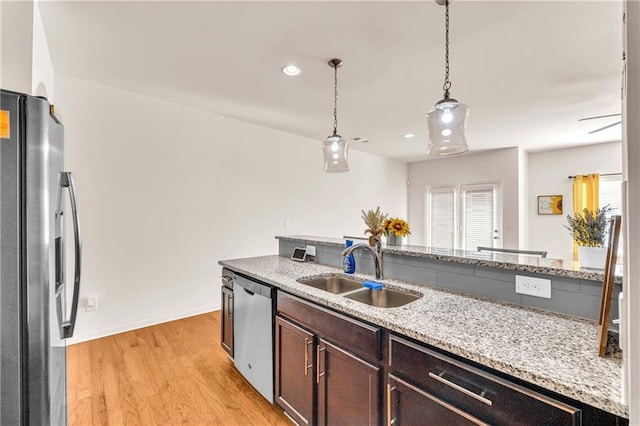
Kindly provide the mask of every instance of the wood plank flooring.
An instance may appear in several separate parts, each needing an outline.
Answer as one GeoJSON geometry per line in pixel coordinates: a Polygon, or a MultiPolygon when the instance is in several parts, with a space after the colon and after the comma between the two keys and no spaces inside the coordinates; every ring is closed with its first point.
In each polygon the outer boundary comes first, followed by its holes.
{"type": "Polygon", "coordinates": [[[220,311],[161,324],[70,346],[67,350],[68,404],[69,426],[113,425],[292,425],[279,408],[269,403],[251,387],[235,368],[220,345],[220,311]]]}

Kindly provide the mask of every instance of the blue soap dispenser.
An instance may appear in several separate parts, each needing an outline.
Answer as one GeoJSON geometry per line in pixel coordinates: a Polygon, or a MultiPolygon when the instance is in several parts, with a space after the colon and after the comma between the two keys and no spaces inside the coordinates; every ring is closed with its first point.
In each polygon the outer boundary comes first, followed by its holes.
{"type": "MultiPolygon", "coordinates": [[[[345,273],[352,274],[354,273],[356,268],[355,259],[353,255],[354,254],[348,254],[350,255],[344,257],[343,264],[343,269],[345,273]]],[[[352,246],[354,241],[350,240],[346,240],[346,248],[348,248],[352,246]]]]}

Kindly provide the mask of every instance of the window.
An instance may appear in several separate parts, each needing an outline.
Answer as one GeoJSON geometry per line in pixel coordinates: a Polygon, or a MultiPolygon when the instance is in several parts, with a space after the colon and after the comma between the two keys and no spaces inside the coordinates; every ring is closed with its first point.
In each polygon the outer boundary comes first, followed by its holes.
{"type": "MultiPolygon", "coordinates": [[[[599,185],[599,204],[601,208],[608,205],[613,209],[607,214],[607,218],[615,215],[622,215],[622,175],[614,175],[612,176],[600,176],[599,185]]],[[[618,249],[618,256],[621,260],[624,246],[622,239],[622,233],[621,231],[618,249]]],[[[608,230],[607,232],[607,239],[608,237],[608,230]]]]}
{"type": "Polygon", "coordinates": [[[612,208],[611,215],[622,215],[622,189],[621,185],[622,183],[621,176],[601,176],[599,183],[599,203],[601,207],[608,205],[612,208]]]}
{"type": "Polygon", "coordinates": [[[426,234],[427,245],[434,247],[476,251],[478,246],[493,247],[500,247],[499,207],[499,183],[483,184],[429,188],[426,195],[426,234]]]}
{"type": "Polygon", "coordinates": [[[497,247],[498,239],[496,213],[496,189],[494,185],[471,185],[469,186],[463,186],[461,192],[463,204],[461,210],[464,218],[460,221],[463,223],[461,247],[465,250],[472,251],[476,251],[478,246],[491,247],[497,247]]]}
{"type": "Polygon", "coordinates": [[[455,188],[451,187],[439,188],[430,189],[428,194],[427,211],[429,211],[427,221],[428,245],[433,247],[448,248],[455,248],[456,211],[455,200],[455,188]]]}

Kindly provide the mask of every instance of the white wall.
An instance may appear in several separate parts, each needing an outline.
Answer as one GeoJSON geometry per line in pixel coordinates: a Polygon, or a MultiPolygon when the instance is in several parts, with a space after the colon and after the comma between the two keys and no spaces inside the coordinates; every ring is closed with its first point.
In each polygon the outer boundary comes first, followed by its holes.
{"type": "Polygon", "coordinates": [[[53,102],[54,80],[54,71],[40,14],[38,3],[27,0],[16,2],[0,2],[0,88],[35,95],[47,96],[50,102],[53,102]]]}
{"type": "Polygon", "coordinates": [[[566,215],[573,214],[572,186],[573,180],[567,179],[569,175],[596,173],[622,173],[622,145],[620,141],[612,143],[592,145],[549,151],[533,152],[529,154],[529,169],[528,173],[529,181],[529,248],[533,250],[547,250],[549,258],[572,259],[572,240],[568,230],[563,226],[566,222],[566,215]],[[537,215],[537,199],[538,195],[563,195],[563,215],[537,215]]]}
{"type": "Polygon", "coordinates": [[[33,36],[31,80],[31,94],[41,96],[46,96],[50,103],[54,103],[54,70],[42,21],[38,4],[36,1],[33,8],[33,36]]]}
{"type": "Polygon", "coordinates": [[[274,236],[280,234],[305,234],[331,236],[362,234],[364,228],[359,210],[378,206],[403,216],[406,212],[406,164],[355,151],[350,152],[351,173],[327,175],[322,170],[321,142],[251,124],[69,76],[56,75],[56,94],[58,103],[64,110],[66,168],[74,172],[78,194],[83,236],[83,277],[81,303],[89,295],[98,297],[98,311],[86,313],[81,305],[74,342],[220,308],[220,271],[218,260],[278,253],[278,243],[274,236]],[[291,219],[292,228],[285,230],[285,219],[291,219]]]}
{"type": "Polygon", "coordinates": [[[445,186],[492,182],[501,182],[503,205],[502,211],[503,237],[502,247],[519,248],[519,227],[518,170],[519,164],[518,155],[518,148],[504,149],[460,156],[442,158],[409,164],[408,173],[409,180],[408,199],[409,206],[408,221],[411,227],[410,244],[425,245],[425,195],[427,186],[445,186]]]}
{"type": "Polygon", "coordinates": [[[29,94],[31,90],[32,66],[33,20],[34,6],[32,1],[1,1],[0,6],[0,88],[29,94]]]}

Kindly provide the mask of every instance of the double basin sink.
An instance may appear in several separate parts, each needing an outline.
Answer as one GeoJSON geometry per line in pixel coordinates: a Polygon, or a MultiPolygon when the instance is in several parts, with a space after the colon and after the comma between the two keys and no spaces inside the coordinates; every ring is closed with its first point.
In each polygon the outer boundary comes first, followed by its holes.
{"type": "Polygon", "coordinates": [[[371,306],[389,308],[403,306],[422,297],[412,294],[387,288],[377,289],[364,288],[361,281],[337,274],[332,275],[299,279],[299,283],[335,294],[342,294],[345,298],[367,304],[371,306]]]}

